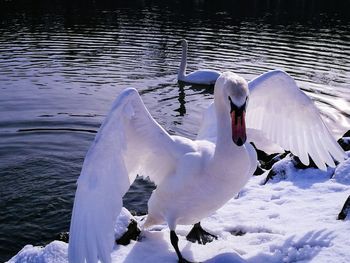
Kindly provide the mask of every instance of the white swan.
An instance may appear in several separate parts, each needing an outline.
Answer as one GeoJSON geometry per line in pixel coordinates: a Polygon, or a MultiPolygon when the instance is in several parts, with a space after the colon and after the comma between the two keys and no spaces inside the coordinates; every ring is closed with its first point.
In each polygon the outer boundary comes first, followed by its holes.
{"type": "MultiPolygon", "coordinates": [[[[326,165],[335,166],[332,157],[340,161],[344,159],[344,152],[329,133],[312,101],[299,89],[289,75],[281,71],[272,71],[259,77],[249,83],[234,73],[226,72],[219,77],[214,88],[214,103],[208,110],[197,140],[192,140],[178,136],[171,136],[154,120],[145,107],[136,89],[128,89],[122,92],[114,103],[86,156],[78,183],[71,222],[69,248],[69,262],[73,263],[101,261],[107,263],[111,262],[111,253],[114,243],[114,223],[122,207],[122,198],[138,173],[149,177],[158,185],[148,203],[149,214],[143,227],[166,222],[170,229],[170,240],[178,256],[180,262],[189,262],[182,257],[178,244],[178,239],[175,232],[177,224],[195,224],[189,239],[204,243],[215,237],[202,230],[198,222],[219,208],[241,190],[256,169],[257,161],[255,150],[246,140],[245,113],[247,126],[298,155],[304,163],[308,163],[308,153],[321,169],[326,165]]],[[[254,141],[254,135],[248,139],[254,141]]]]}
{"type": "Polygon", "coordinates": [[[197,70],[188,74],[186,74],[187,62],[187,55],[188,45],[187,40],[183,39],[177,42],[177,44],[182,44],[182,55],[178,73],[178,81],[179,81],[191,84],[206,85],[214,85],[221,73],[219,71],[207,69],[197,70]]]}

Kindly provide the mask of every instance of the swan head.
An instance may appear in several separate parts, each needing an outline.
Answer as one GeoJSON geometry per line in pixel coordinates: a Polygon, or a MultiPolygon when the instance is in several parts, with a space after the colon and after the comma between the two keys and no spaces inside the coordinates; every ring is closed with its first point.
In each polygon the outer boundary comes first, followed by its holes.
{"type": "Polygon", "coordinates": [[[180,43],[183,48],[184,48],[188,46],[188,43],[186,39],[182,39],[178,41],[177,41],[175,45],[176,46],[180,45],[180,43]]]}
{"type": "Polygon", "coordinates": [[[245,116],[249,95],[248,83],[245,79],[232,72],[224,72],[218,79],[215,86],[221,86],[220,90],[222,91],[222,99],[225,106],[226,111],[230,112],[231,121],[232,139],[235,144],[241,146],[245,143],[247,138],[246,133],[245,116]]]}

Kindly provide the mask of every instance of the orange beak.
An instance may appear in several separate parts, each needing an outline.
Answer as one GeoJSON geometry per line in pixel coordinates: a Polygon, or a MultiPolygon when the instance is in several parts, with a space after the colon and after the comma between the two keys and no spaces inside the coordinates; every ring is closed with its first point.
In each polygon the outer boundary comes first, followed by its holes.
{"type": "Polygon", "coordinates": [[[246,141],[246,133],[245,116],[245,112],[244,110],[241,114],[237,114],[236,110],[231,112],[232,130],[232,139],[235,144],[239,146],[242,146],[246,141]]]}
{"type": "Polygon", "coordinates": [[[232,140],[236,145],[241,146],[245,143],[247,138],[246,136],[246,132],[245,115],[246,103],[240,107],[237,107],[232,101],[230,97],[229,98],[231,108],[230,112],[231,118],[232,136],[232,140]]]}

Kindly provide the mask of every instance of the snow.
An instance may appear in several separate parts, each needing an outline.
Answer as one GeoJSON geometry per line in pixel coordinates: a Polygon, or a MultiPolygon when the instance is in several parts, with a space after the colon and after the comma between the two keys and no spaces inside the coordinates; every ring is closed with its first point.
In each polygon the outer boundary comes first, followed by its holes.
{"type": "Polygon", "coordinates": [[[337,182],[348,185],[350,184],[350,158],[340,164],[338,166],[336,169],[333,177],[337,182]]]}
{"type": "MultiPolygon", "coordinates": [[[[186,259],[208,263],[231,263],[246,262],[250,263],[269,262],[275,263],[288,262],[312,262],[323,263],[334,262],[341,263],[350,262],[350,224],[349,215],[344,221],[336,219],[344,203],[350,194],[350,158],[340,164],[335,168],[329,168],[326,172],[312,168],[301,170],[295,168],[290,159],[286,158],[273,165],[275,170],[279,171],[275,177],[264,185],[262,183],[267,175],[267,172],[260,176],[254,176],[236,198],[232,198],[229,202],[215,213],[202,221],[202,226],[211,233],[216,235],[220,238],[204,246],[188,242],[185,238],[191,227],[187,226],[178,226],[177,231],[180,240],[179,247],[186,259]]],[[[140,241],[132,241],[128,246],[116,245],[112,254],[112,262],[144,262],[177,262],[177,257],[170,243],[168,228],[164,224],[142,232],[140,241]]],[[[28,244],[8,262],[45,263],[67,262],[68,244],[58,241],[54,241],[44,247],[34,247],[28,244]]],[[[143,217],[134,217],[124,208],[121,215],[117,220],[115,228],[116,236],[121,236],[126,229],[131,217],[142,223],[143,217]]]]}
{"type": "Polygon", "coordinates": [[[49,244],[43,248],[41,247],[35,247],[31,245],[27,245],[15,256],[7,262],[16,262],[37,263],[49,263],[68,262],[68,257],[67,253],[68,249],[68,244],[60,241],[54,241],[49,244]]]}

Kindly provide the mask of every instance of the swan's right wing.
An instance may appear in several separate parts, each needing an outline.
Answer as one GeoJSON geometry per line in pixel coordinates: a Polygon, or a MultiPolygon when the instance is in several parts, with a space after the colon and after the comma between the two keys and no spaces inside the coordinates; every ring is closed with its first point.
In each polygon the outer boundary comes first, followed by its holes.
{"type": "Polygon", "coordinates": [[[71,220],[68,256],[70,263],[95,263],[99,260],[105,263],[111,263],[111,252],[115,243],[114,234],[114,223],[122,208],[122,198],[138,173],[148,176],[155,182],[161,181],[163,176],[169,174],[174,168],[179,151],[172,138],[151,116],[145,107],[136,89],[127,89],[118,96],[97,135],[86,156],[78,183],[71,220]]]}

